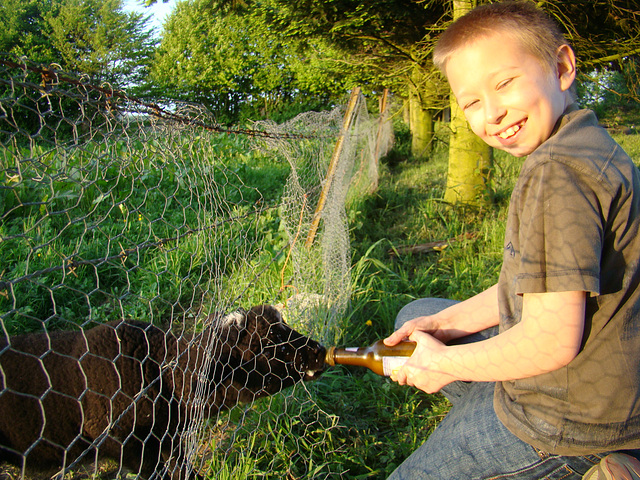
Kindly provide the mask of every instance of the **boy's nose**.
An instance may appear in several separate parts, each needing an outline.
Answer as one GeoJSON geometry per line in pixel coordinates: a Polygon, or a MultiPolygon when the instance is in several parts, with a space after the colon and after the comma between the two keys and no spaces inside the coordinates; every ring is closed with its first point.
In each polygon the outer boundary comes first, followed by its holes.
{"type": "Polygon", "coordinates": [[[506,109],[500,105],[500,103],[493,101],[486,101],[486,111],[485,113],[487,122],[491,124],[499,124],[506,114],[506,109]]]}

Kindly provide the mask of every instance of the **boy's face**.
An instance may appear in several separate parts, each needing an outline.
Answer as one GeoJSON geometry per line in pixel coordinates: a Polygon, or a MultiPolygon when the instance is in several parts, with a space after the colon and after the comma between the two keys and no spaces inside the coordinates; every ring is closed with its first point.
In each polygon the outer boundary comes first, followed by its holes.
{"type": "Polygon", "coordinates": [[[558,54],[558,67],[551,72],[542,60],[526,51],[512,36],[505,34],[496,34],[483,37],[458,49],[446,63],[446,74],[453,92],[474,133],[491,146],[508,152],[516,156],[528,155],[549,138],[558,119],[565,109],[572,101],[569,89],[575,77],[575,59],[569,46],[561,47],[558,54]]]}

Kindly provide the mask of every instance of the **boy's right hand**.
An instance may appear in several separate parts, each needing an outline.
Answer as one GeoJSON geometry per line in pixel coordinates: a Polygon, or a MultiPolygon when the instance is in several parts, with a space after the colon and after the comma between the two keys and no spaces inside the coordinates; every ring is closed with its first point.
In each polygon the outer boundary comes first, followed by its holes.
{"type": "Polygon", "coordinates": [[[388,337],[383,340],[386,345],[391,346],[395,345],[404,340],[408,339],[411,334],[415,331],[420,331],[429,334],[440,341],[446,343],[453,338],[455,338],[455,330],[440,324],[443,320],[439,314],[434,315],[417,317],[406,322],[397,330],[388,337]]]}
{"type": "Polygon", "coordinates": [[[418,317],[418,318],[410,320],[404,323],[399,329],[394,332],[388,337],[383,340],[384,344],[388,346],[393,346],[408,338],[413,332],[416,328],[416,321],[423,317],[418,317]]]}
{"type": "Polygon", "coordinates": [[[404,340],[407,340],[414,331],[420,331],[431,334],[431,335],[440,340],[441,332],[435,315],[425,316],[417,317],[404,323],[401,327],[388,337],[384,339],[384,343],[389,346],[395,345],[404,340]]]}

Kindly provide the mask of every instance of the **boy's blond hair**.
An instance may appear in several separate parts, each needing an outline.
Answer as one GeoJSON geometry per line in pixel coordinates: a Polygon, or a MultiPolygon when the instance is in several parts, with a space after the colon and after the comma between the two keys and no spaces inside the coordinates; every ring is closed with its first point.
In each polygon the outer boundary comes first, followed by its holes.
{"type": "Polygon", "coordinates": [[[542,61],[547,69],[554,71],[556,67],[558,48],[568,43],[557,24],[544,12],[535,6],[532,1],[507,1],[503,2],[481,5],[458,19],[448,27],[438,40],[433,53],[433,60],[437,68],[444,73],[448,60],[457,49],[480,37],[499,31],[508,35],[518,42],[528,51],[542,61]]]}

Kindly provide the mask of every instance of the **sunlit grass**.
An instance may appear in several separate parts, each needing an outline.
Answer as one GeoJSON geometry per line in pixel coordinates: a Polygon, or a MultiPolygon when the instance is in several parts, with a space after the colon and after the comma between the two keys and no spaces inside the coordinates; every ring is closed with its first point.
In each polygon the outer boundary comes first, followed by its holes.
{"type": "MultiPolygon", "coordinates": [[[[353,203],[348,211],[352,249],[352,293],[349,311],[341,319],[335,342],[351,346],[366,345],[392,332],[395,315],[403,305],[414,299],[429,296],[465,299],[496,283],[501,265],[507,205],[522,160],[496,153],[494,177],[495,203],[479,210],[454,207],[442,202],[447,167],[446,146],[441,138],[430,161],[383,162],[378,190],[353,203]],[[436,241],[449,241],[445,248],[419,253],[404,252],[403,248],[436,241]]],[[[271,478],[276,479],[383,479],[427,438],[449,407],[443,397],[400,386],[363,369],[335,367],[314,382],[220,415],[209,428],[213,431],[205,473],[211,479],[271,478]]],[[[123,306],[122,283],[136,286],[128,316],[145,316],[154,306],[143,305],[138,313],[134,304],[159,304],[159,313],[177,308],[168,299],[183,298],[188,305],[198,296],[215,295],[215,287],[234,299],[242,297],[251,304],[273,299],[291,273],[286,260],[286,241],[279,229],[278,210],[265,211],[248,224],[222,225],[215,235],[204,232],[185,237],[178,248],[155,248],[141,269],[121,277],[126,269],[126,259],[113,261],[114,287],[102,298],[83,295],[60,314],[71,319],[79,304],[97,318],[107,318],[123,306]],[[211,284],[200,285],[198,281],[213,274],[198,269],[205,264],[218,266],[211,284]],[[248,263],[226,263],[225,259],[245,257],[248,263]],[[250,291],[246,285],[248,275],[252,281],[250,291]]],[[[226,167],[228,178],[240,180],[248,185],[260,184],[256,189],[237,190],[230,182],[225,193],[246,199],[255,194],[274,204],[280,193],[273,186],[283,181],[286,170],[280,163],[270,167],[266,158],[257,158],[253,169],[250,157],[226,167]]],[[[124,212],[121,208],[111,211],[109,225],[96,230],[95,237],[105,243],[111,233],[131,240],[148,230],[153,210],[124,212]]],[[[32,270],[55,263],[56,253],[66,247],[53,242],[33,253],[28,259],[32,270]]],[[[640,163],[640,135],[615,135],[636,163],[640,163]]],[[[29,252],[4,247],[0,252],[5,265],[26,262],[29,252]]],[[[32,300],[52,295],[45,287],[35,283],[22,295],[32,300]]],[[[36,318],[37,303],[21,314],[25,318],[36,318]]],[[[91,283],[92,279],[70,276],[66,282],[91,283]]],[[[6,236],[8,225],[0,225],[0,233],[6,236]]],[[[102,242],[94,242],[96,256],[102,242]]],[[[106,281],[110,270],[106,270],[100,281],[106,281]]]]}

